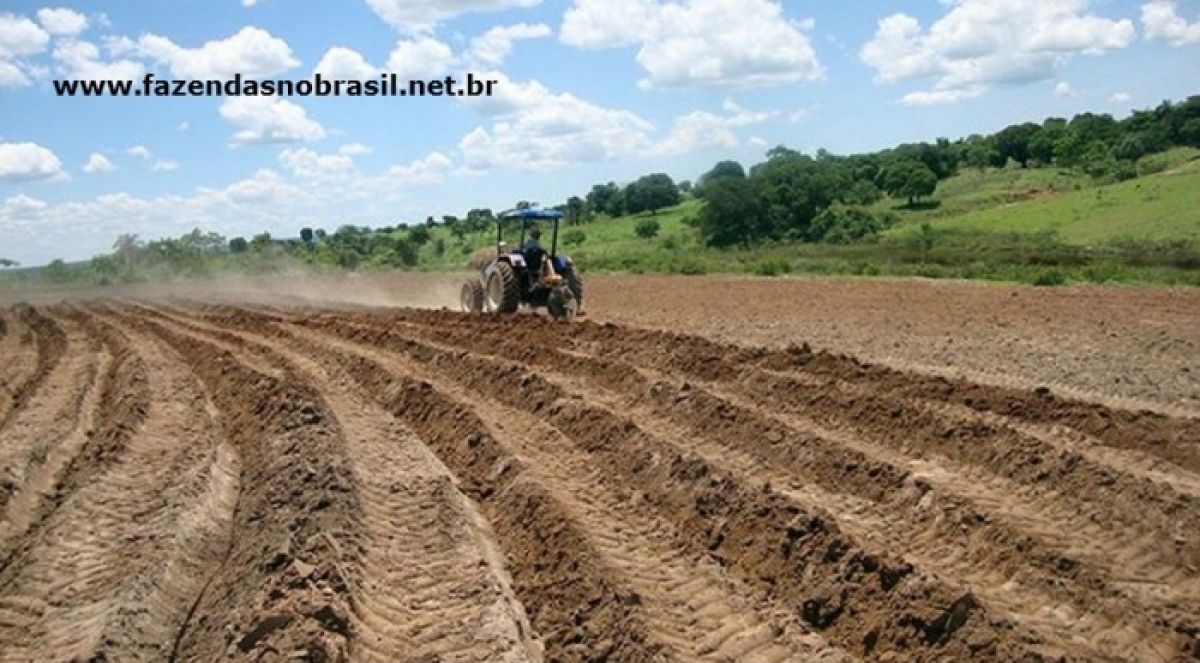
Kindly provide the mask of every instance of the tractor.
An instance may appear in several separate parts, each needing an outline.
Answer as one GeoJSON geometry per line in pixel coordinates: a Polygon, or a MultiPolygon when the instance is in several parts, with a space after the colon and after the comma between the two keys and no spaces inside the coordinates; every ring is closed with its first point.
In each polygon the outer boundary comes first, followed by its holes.
{"type": "Polygon", "coordinates": [[[511,314],[523,307],[534,310],[545,307],[553,318],[568,321],[577,315],[582,315],[582,280],[571,259],[558,251],[558,236],[562,212],[530,208],[507,211],[498,216],[495,252],[489,263],[463,285],[461,292],[461,304],[464,312],[477,313],[511,314]],[[504,240],[505,224],[519,221],[520,237],[517,249],[510,249],[504,240]],[[552,222],[552,238],[549,252],[539,245],[540,225],[545,221],[552,222]],[[527,234],[533,241],[527,242],[527,234]]]}

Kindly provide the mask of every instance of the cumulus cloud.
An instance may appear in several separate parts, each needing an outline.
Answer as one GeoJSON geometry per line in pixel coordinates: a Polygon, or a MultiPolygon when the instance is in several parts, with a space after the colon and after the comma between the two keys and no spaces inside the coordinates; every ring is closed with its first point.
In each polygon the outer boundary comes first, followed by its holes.
{"type": "Polygon", "coordinates": [[[304,108],[289,100],[272,97],[227,97],[218,110],[221,117],[238,129],[231,140],[235,144],[288,143],[319,140],[327,136],[327,132],[318,122],[308,117],[304,108]]]}
{"type": "Polygon", "coordinates": [[[570,93],[554,93],[538,80],[516,84],[498,71],[483,75],[499,80],[498,94],[489,98],[478,98],[465,102],[494,119],[491,128],[479,126],[460,140],[459,145],[467,171],[483,171],[498,167],[510,167],[522,170],[547,170],[577,163],[609,160],[631,156],[650,146],[648,136],[654,126],[630,111],[606,108],[581,99],[570,93]]]}
{"type": "Polygon", "coordinates": [[[467,59],[475,66],[496,67],[503,63],[512,51],[514,41],[550,37],[553,33],[549,26],[542,24],[522,24],[494,27],[483,34],[472,39],[467,59]]]}
{"type": "Polygon", "coordinates": [[[72,36],[77,35],[87,29],[89,24],[86,16],[68,8],[43,8],[36,13],[39,22],[45,31],[52,35],[59,36],[72,36]]]}
{"type": "Polygon", "coordinates": [[[1069,98],[1078,96],[1078,93],[1070,83],[1065,81],[1061,81],[1055,84],[1054,91],[1055,95],[1060,97],[1069,98]]]}
{"type": "Polygon", "coordinates": [[[319,74],[324,78],[331,78],[349,80],[364,80],[376,77],[380,73],[377,68],[369,64],[361,54],[346,47],[337,46],[328,49],[314,69],[314,74],[319,74]]]}
{"type": "Polygon", "coordinates": [[[695,111],[676,119],[671,133],[648,151],[651,156],[677,156],[715,147],[733,148],[742,144],[734,132],[735,128],[763,123],[778,117],[780,113],[770,112],[754,112],[743,108],[728,98],[723,104],[724,115],[705,111],[695,111]]]}
{"type": "Polygon", "coordinates": [[[1192,44],[1200,44],[1200,15],[1191,23],[1177,13],[1178,2],[1174,0],[1155,0],[1142,5],[1141,12],[1141,18],[1144,28],[1146,39],[1164,41],[1174,46],[1182,46],[1192,44]]]}
{"type": "Polygon", "coordinates": [[[996,85],[1021,84],[1050,79],[1072,56],[1095,55],[1126,48],[1136,35],[1133,24],[1129,19],[1113,20],[1087,13],[1090,0],[1013,0],[1002,4],[986,0],[944,0],[949,11],[925,30],[916,18],[898,13],[879,20],[874,37],[860,49],[860,59],[875,71],[876,82],[886,83],[931,78],[932,89],[907,95],[901,102],[913,105],[953,102],[978,97],[996,85]]]}
{"type": "Polygon", "coordinates": [[[435,78],[444,75],[455,64],[455,57],[452,50],[447,44],[430,37],[421,37],[416,39],[399,41],[391,53],[386,66],[387,71],[394,73],[402,80],[435,78]]]}
{"type": "Polygon", "coordinates": [[[722,87],[747,87],[784,84],[821,79],[825,73],[806,33],[812,28],[812,21],[798,22],[787,20],[780,3],[769,0],[684,0],[678,3],[663,3],[652,0],[574,0],[573,7],[565,13],[559,39],[569,45],[592,49],[638,46],[637,61],[649,75],[638,83],[643,88],[722,87]]]}
{"type": "Polygon", "coordinates": [[[153,155],[149,149],[143,145],[136,145],[129,148],[126,152],[131,156],[142,159],[147,160],[151,159],[153,155]]]}
{"type": "Polygon", "coordinates": [[[177,170],[179,166],[178,162],[173,160],[165,160],[159,159],[151,167],[152,170],[158,172],[167,172],[177,170]]]}
{"type": "Polygon", "coordinates": [[[1110,98],[1110,102],[1118,105],[1125,104],[1132,100],[1132,95],[1124,91],[1120,91],[1113,94],[1110,98]]]}
{"type": "Polygon", "coordinates": [[[395,29],[405,32],[426,32],[432,30],[437,24],[461,15],[471,13],[494,12],[511,9],[533,7],[541,4],[542,0],[366,0],[367,5],[382,19],[395,29]]]}
{"type": "Polygon", "coordinates": [[[187,48],[176,44],[168,38],[156,35],[146,35],[126,46],[141,55],[167,67],[174,77],[184,79],[229,79],[240,73],[246,78],[263,78],[277,75],[300,65],[287,42],[260,28],[247,26],[228,38],[206,42],[198,48],[187,48]]]}
{"type": "Polygon", "coordinates": [[[17,87],[31,84],[30,72],[32,68],[21,59],[25,56],[29,56],[42,52],[46,47],[50,39],[50,34],[26,17],[5,13],[0,15],[0,87],[17,87]]]}
{"type": "Polygon", "coordinates": [[[91,42],[69,39],[58,44],[54,50],[53,57],[58,63],[58,70],[66,78],[85,80],[131,80],[141,78],[146,70],[142,63],[127,59],[118,59],[105,61],[99,48],[91,42]]]}
{"type": "Polygon", "coordinates": [[[30,142],[14,143],[0,143],[0,182],[22,182],[67,177],[61,162],[54,152],[38,144],[30,142]]]}
{"type": "Polygon", "coordinates": [[[87,161],[82,168],[83,172],[88,173],[100,173],[115,171],[115,166],[108,158],[101,154],[97,153],[93,153],[89,157],[87,161]]]}

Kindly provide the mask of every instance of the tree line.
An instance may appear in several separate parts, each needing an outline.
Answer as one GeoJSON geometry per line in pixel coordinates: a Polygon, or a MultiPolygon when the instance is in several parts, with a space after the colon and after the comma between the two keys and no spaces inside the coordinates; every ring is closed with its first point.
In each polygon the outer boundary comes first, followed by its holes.
{"type": "MultiPolygon", "coordinates": [[[[875,152],[842,156],[820,149],[812,156],[780,145],[768,151],[765,160],[746,169],[737,161],[721,160],[695,181],[675,182],[667,173],[650,173],[624,185],[613,182],[595,184],[586,194],[573,196],[553,207],[563,212],[567,226],[644,213],[652,216],[690,197],[703,202],[698,215],[689,221],[711,247],[753,246],[763,242],[811,242],[850,243],[872,237],[895,221],[895,213],[876,204],[888,197],[903,207],[917,207],[936,192],[939,183],[967,169],[1057,167],[1084,173],[1099,182],[1118,181],[1138,176],[1139,158],[1176,147],[1200,147],[1200,95],[1134,112],[1120,121],[1107,114],[1085,113],[1011,125],[993,134],[906,144],[875,152]]],[[[462,217],[452,215],[378,228],[343,224],[331,233],[322,228],[301,228],[298,238],[278,239],[268,233],[230,238],[197,229],[180,237],[145,242],[130,234],[119,237],[110,253],[95,256],[86,266],[69,266],[56,259],[43,273],[51,281],[69,281],[88,275],[104,283],[167,276],[201,276],[231,265],[253,272],[295,263],[344,269],[415,267],[424,249],[439,257],[449,250],[448,239],[466,250],[470,237],[495,231],[496,213],[487,208],[475,208],[462,217]],[[447,230],[435,236],[438,225],[447,230]]],[[[638,236],[652,237],[657,227],[647,223],[638,236]]],[[[3,259],[0,267],[15,267],[17,263],[3,259]]],[[[535,205],[522,200],[517,209],[535,205]]]]}

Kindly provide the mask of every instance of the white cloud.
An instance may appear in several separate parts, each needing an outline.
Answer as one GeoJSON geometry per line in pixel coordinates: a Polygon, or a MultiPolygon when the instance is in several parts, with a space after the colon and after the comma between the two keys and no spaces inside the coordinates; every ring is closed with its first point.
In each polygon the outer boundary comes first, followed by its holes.
{"type": "Polygon", "coordinates": [[[134,80],[142,77],[146,69],[141,63],[125,59],[120,59],[106,62],[101,59],[100,49],[92,42],[69,39],[58,43],[52,55],[59,64],[59,72],[68,78],[83,80],[134,80]]]}
{"type": "Polygon", "coordinates": [[[463,101],[481,112],[493,116],[494,122],[490,129],[481,126],[468,133],[459,143],[467,171],[484,171],[499,167],[509,167],[527,171],[552,169],[582,162],[604,161],[632,156],[649,147],[648,135],[653,128],[651,124],[630,111],[606,108],[580,99],[569,93],[553,93],[541,82],[514,83],[501,73],[492,72],[485,75],[500,81],[497,96],[463,101]]]}
{"type": "Polygon", "coordinates": [[[393,166],[387,170],[383,177],[375,180],[375,185],[382,184],[385,191],[393,185],[403,187],[426,186],[441,183],[450,172],[453,166],[452,160],[446,155],[439,152],[433,152],[427,156],[407,164],[402,164],[393,166]]]}
{"type": "Polygon", "coordinates": [[[1061,81],[1054,86],[1054,94],[1060,97],[1069,98],[1078,96],[1078,93],[1069,82],[1061,81]]]}
{"type": "Polygon", "coordinates": [[[933,79],[933,89],[908,95],[901,102],[916,105],[953,102],[980,96],[994,85],[1021,84],[1050,79],[1074,55],[1096,55],[1128,47],[1136,33],[1129,19],[1112,20],[1086,13],[1090,0],[1013,0],[1003,3],[986,0],[942,0],[950,10],[925,31],[916,19],[901,13],[879,20],[875,36],[860,49],[860,59],[875,71],[877,82],[886,83],[917,79],[933,79]]]}
{"type": "Polygon", "coordinates": [[[21,61],[21,57],[37,54],[45,49],[51,36],[35,23],[25,17],[5,13],[0,15],[0,87],[16,87],[30,84],[30,67],[21,61]]]}
{"type": "Polygon", "coordinates": [[[1120,91],[1113,94],[1110,98],[1111,103],[1119,105],[1127,103],[1132,100],[1132,95],[1124,91],[1120,91]]]}
{"type": "Polygon", "coordinates": [[[734,148],[741,144],[733,129],[763,123],[777,117],[779,113],[755,112],[743,108],[727,98],[722,105],[725,115],[720,115],[705,111],[695,111],[676,119],[672,132],[663,140],[648,151],[651,156],[676,156],[712,148],[734,148]]]}
{"type": "Polygon", "coordinates": [[[66,177],[61,161],[52,151],[35,143],[26,142],[22,143],[0,143],[0,182],[17,182],[61,178],[66,177]]]}
{"type": "Polygon", "coordinates": [[[395,74],[402,80],[437,78],[446,73],[454,63],[455,59],[451,48],[444,43],[429,37],[422,37],[412,40],[403,40],[397,43],[388,60],[386,70],[395,74]]]}
{"type": "Polygon", "coordinates": [[[238,129],[232,138],[233,144],[286,143],[318,140],[326,137],[327,132],[319,123],[308,117],[304,108],[293,102],[283,99],[271,97],[227,97],[218,110],[221,117],[238,129]]]}
{"type": "Polygon", "coordinates": [[[101,173],[114,171],[115,167],[109,159],[103,155],[98,153],[92,153],[89,157],[82,169],[84,173],[101,173]]]}
{"type": "Polygon", "coordinates": [[[144,35],[134,44],[138,53],[168,67],[175,78],[195,80],[230,79],[239,72],[245,78],[262,78],[276,75],[300,65],[287,42],[260,28],[248,26],[227,39],[210,41],[197,48],[181,47],[165,37],[154,35],[144,35]]]}
{"type": "Polygon", "coordinates": [[[563,43],[583,48],[609,48],[639,45],[637,60],[649,76],[638,83],[643,88],[714,87],[746,87],[783,84],[823,78],[825,72],[805,33],[813,27],[811,22],[788,21],[780,4],[771,0],[684,0],[679,3],[661,3],[650,0],[575,0],[572,8],[566,12],[560,34],[563,43]]]}
{"type": "Polygon", "coordinates": [[[514,40],[544,38],[553,34],[549,26],[542,24],[521,24],[493,27],[482,35],[473,38],[470,45],[468,60],[477,66],[486,67],[495,67],[500,65],[512,51],[514,40]]]}
{"type": "Polygon", "coordinates": [[[907,106],[926,106],[948,104],[979,97],[986,93],[986,87],[979,85],[961,89],[926,91],[919,91],[906,94],[899,100],[900,105],[907,106]]]}
{"type": "Polygon", "coordinates": [[[304,148],[298,149],[285,149],[279,156],[280,163],[291,171],[294,176],[302,180],[321,182],[327,182],[345,180],[357,173],[351,155],[341,154],[320,154],[312,150],[304,148]]]}
{"type": "Polygon", "coordinates": [[[88,20],[86,16],[68,8],[42,8],[37,13],[38,21],[49,34],[57,36],[72,36],[77,35],[88,28],[88,20]]]}
{"type": "Polygon", "coordinates": [[[177,170],[179,166],[178,162],[173,160],[163,160],[159,159],[153,164],[151,168],[153,171],[160,172],[167,172],[177,170]]]}
{"type": "Polygon", "coordinates": [[[148,160],[153,156],[151,151],[143,145],[136,145],[126,150],[128,155],[138,158],[148,160]]]}
{"type": "Polygon", "coordinates": [[[517,8],[529,8],[541,4],[542,0],[366,0],[367,5],[381,18],[395,29],[407,32],[425,32],[433,29],[437,24],[463,14],[498,11],[517,8]]]}
{"type": "Polygon", "coordinates": [[[1141,16],[1146,38],[1152,40],[1159,40],[1167,42],[1174,46],[1181,46],[1200,43],[1200,16],[1193,22],[1189,22],[1177,13],[1177,7],[1178,3],[1174,0],[1155,0],[1142,5],[1141,16]]]}
{"type": "Polygon", "coordinates": [[[177,131],[186,131],[190,128],[190,124],[186,121],[181,121],[176,128],[177,131]]]}
{"type": "Polygon", "coordinates": [[[344,155],[353,156],[369,154],[373,151],[369,146],[359,143],[350,143],[342,146],[338,148],[338,153],[344,155]]]}
{"type": "Polygon", "coordinates": [[[314,74],[319,74],[324,78],[352,80],[363,80],[375,77],[380,73],[378,69],[368,63],[360,53],[348,48],[337,46],[329,49],[324,55],[314,69],[314,74]]]}

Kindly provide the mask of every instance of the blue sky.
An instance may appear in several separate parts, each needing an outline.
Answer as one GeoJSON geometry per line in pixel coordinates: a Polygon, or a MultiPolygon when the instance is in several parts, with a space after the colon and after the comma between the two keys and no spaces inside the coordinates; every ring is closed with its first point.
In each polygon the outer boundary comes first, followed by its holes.
{"type": "Polygon", "coordinates": [[[110,249],[118,233],[134,233],[145,239],[179,235],[196,226],[224,234],[294,236],[302,226],[391,225],[483,207],[506,208],[522,198],[555,205],[604,181],[625,182],[652,171],[692,180],[722,158],[754,164],[774,145],[842,153],[881,149],[902,142],[993,132],[1011,123],[1092,110],[1118,115],[1200,92],[1200,0],[863,0],[851,3],[756,0],[199,0],[46,3],[9,0],[0,11],[0,255],[28,265],[83,259],[110,249]],[[472,73],[500,81],[493,99],[411,98],[58,97],[54,79],[140,79],[149,72],[166,79],[274,78],[372,78],[385,71],[413,79],[472,73]]]}

